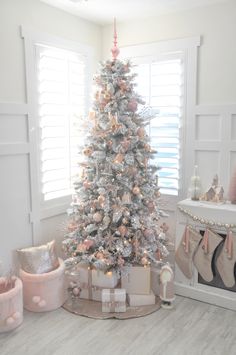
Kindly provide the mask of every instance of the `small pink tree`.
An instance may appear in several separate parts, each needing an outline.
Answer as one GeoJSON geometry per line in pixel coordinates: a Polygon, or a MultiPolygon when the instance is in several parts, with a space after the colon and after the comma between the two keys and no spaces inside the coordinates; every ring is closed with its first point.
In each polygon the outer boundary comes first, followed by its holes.
{"type": "Polygon", "coordinates": [[[236,167],[230,181],[228,197],[232,204],[236,204],[236,167]]]}

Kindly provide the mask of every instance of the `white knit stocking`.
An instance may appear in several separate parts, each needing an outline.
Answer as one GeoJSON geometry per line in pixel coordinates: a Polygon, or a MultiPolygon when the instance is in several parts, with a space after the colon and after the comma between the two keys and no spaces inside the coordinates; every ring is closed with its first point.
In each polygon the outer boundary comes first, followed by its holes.
{"type": "Polygon", "coordinates": [[[189,226],[186,226],[185,230],[180,243],[176,251],[175,255],[175,259],[177,264],[185,276],[190,279],[192,278],[192,262],[193,256],[195,252],[202,237],[197,231],[193,229],[189,226]]]}
{"type": "Polygon", "coordinates": [[[214,252],[223,239],[222,237],[212,231],[208,229],[206,229],[202,240],[194,256],[193,262],[199,273],[205,281],[209,282],[213,280],[214,274],[213,276],[212,265],[212,260],[214,253],[214,252]]]}

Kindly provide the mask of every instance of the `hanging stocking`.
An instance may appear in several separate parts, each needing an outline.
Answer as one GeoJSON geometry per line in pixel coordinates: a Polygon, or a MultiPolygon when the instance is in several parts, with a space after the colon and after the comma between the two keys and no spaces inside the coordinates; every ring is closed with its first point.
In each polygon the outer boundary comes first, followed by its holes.
{"type": "Polygon", "coordinates": [[[185,276],[190,279],[192,278],[192,261],[194,253],[202,237],[198,232],[190,227],[191,226],[186,226],[185,230],[180,243],[176,251],[175,255],[175,259],[177,264],[185,276]]]}
{"type": "Polygon", "coordinates": [[[234,268],[236,261],[236,242],[235,237],[233,241],[233,236],[232,231],[229,231],[225,240],[224,245],[216,262],[216,265],[219,273],[225,286],[229,288],[233,287],[236,281],[235,278],[234,272],[234,268]]]}
{"type": "Polygon", "coordinates": [[[202,240],[197,251],[196,252],[193,260],[194,264],[197,269],[199,273],[205,281],[209,282],[213,280],[214,274],[213,276],[212,265],[212,260],[214,253],[214,252],[223,239],[222,237],[221,237],[216,233],[208,229],[206,229],[202,240]]]}

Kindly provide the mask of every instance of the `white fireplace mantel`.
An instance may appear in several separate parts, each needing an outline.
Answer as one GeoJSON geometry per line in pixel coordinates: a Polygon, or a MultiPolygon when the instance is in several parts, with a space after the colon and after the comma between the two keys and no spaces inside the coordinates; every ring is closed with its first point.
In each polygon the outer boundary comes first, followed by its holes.
{"type": "MultiPolygon", "coordinates": [[[[186,224],[190,225],[199,231],[201,230],[205,230],[207,226],[202,220],[211,222],[210,228],[217,232],[225,234],[227,233],[226,225],[234,224],[235,226],[232,230],[234,233],[234,238],[236,238],[236,205],[233,205],[229,203],[220,204],[210,203],[202,201],[194,201],[187,199],[178,203],[178,206],[185,210],[187,213],[182,213],[178,207],[176,225],[176,239],[175,244],[177,249],[182,237],[186,224]],[[194,219],[187,214],[190,214],[195,217],[194,219]],[[224,226],[217,225],[215,224],[221,224],[224,226]]],[[[188,297],[234,310],[236,310],[236,292],[198,283],[198,273],[193,264],[193,275],[192,279],[189,279],[184,276],[176,263],[175,268],[175,286],[176,294],[188,297]]]]}

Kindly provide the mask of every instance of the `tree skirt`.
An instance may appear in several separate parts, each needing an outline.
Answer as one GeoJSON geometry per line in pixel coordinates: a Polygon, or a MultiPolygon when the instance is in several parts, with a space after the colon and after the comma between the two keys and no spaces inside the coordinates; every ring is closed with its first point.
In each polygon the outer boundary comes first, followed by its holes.
{"type": "Polygon", "coordinates": [[[161,301],[157,296],[155,305],[139,306],[135,307],[131,307],[127,306],[126,312],[114,313],[106,313],[102,312],[102,303],[100,302],[84,299],[77,299],[72,301],[69,299],[64,303],[63,308],[70,312],[83,316],[96,319],[107,319],[111,318],[122,319],[126,319],[140,317],[145,316],[152,313],[156,311],[161,307],[161,301]]]}

